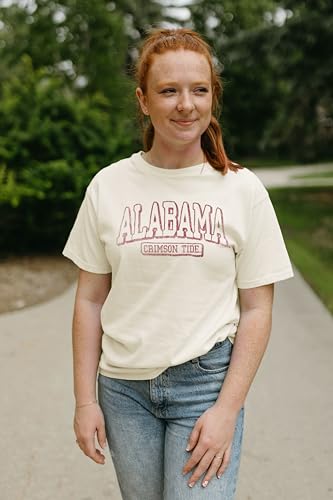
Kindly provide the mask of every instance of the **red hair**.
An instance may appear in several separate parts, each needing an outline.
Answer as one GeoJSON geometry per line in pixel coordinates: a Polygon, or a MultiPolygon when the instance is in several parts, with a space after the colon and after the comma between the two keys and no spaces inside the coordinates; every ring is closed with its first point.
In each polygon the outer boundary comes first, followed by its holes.
{"type": "MultiPolygon", "coordinates": [[[[202,39],[200,35],[191,29],[183,28],[176,29],[154,29],[150,33],[144,40],[140,53],[136,69],[136,77],[138,85],[145,95],[147,88],[147,77],[149,69],[152,64],[154,56],[171,50],[175,51],[180,49],[189,50],[199,53],[205,56],[209,64],[211,71],[212,93],[212,116],[210,124],[205,132],[201,135],[201,145],[208,161],[214,168],[224,174],[229,170],[237,171],[241,166],[230,161],[226,154],[223,143],[221,126],[218,121],[219,111],[219,103],[222,92],[222,83],[214,65],[212,52],[210,46],[202,39]]],[[[144,124],[144,133],[143,137],[144,147],[146,151],[150,150],[152,146],[154,138],[154,127],[150,120],[148,124],[144,124]]],[[[142,121],[144,122],[144,117],[141,113],[142,121]]]]}

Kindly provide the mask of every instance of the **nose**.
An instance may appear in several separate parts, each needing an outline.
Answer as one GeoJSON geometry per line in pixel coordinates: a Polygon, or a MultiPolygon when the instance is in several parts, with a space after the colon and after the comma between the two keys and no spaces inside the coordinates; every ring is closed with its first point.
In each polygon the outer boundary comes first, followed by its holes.
{"type": "Polygon", "coordinates": [[[191,96],[188,92],[185,92],[181,94],[179,100],[177,104],[177,110],[179,111],[183,111],[188,112],[192,111],[195,107],[194,103],[191,96]]]}

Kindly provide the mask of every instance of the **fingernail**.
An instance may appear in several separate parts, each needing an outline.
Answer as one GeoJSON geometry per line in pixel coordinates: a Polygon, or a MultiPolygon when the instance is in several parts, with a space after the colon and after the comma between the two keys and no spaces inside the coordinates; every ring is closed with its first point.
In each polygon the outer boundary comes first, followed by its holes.
{"type": "Polygon", "coordinates": [[[220,479],[222,474],[218,474],[220,475],[217,475],[217,478],[220,479]]]}
{"type": "Polygon", "coordinates": [[[186,447],[186,451],[190,451],[191,446],[188,444],[186,447]]]}
{"type": "Polygon", "coordinates": [[[104,450],[106,446],[106,442],[105,441],[102,445],[102,447],[104,450]]]}
{"type": "Polygon", "coordinates": [[[194,486],[194,482],[192,482],[187,485],[191,488],[194,486]]]}
{"type": "Polygon", "coordinates": [[[207,480],[203,482],[202,485],[204,488],[208,485],[208,481],[207,480]]]}

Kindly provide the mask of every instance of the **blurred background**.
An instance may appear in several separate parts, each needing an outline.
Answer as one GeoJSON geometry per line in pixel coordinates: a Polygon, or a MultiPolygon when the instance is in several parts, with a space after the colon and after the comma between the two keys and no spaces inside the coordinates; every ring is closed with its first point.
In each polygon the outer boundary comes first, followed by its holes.
{"type": "Polygon", "coordinates": [[[151,26],[188,26],[201,32],[213,47],[224,85],[221,120],[226,150],[231,159],[255,171],[269,190],[295,269],[295,278],[277,285],[272,338],[253,391],[249,397],[243,459],[238,496],[239,500],[333,500],[332,464],[333,450],[332,350],[333,346],[333,194],[333,0],[86,0],[0,0],[0,314],[1,347],[0,376],[2,447],[0,494],[2,500],[120,500],[114,475],[93,464],[77,448],[72,428],[71,345],[70,329],[76,267],[60,255],[90,179],[99,169],[142,148],[135,101],[133,71],[141,38],[151,26]]]}

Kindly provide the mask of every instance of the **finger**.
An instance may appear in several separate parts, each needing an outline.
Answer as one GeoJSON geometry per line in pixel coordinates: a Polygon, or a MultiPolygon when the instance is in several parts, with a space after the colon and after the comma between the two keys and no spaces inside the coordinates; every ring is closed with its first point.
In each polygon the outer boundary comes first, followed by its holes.
{"type": "Polygon", "coordinates": [[[80,442],[80,447],[86,456],[87,456],[97,463],[102,464],[104,464],[105,460],[105,456],[99,450],[95,448],[94,435],[93,437],[80,442]]]}
{"type": "Polygon", "coordinates": [[[102,424],[98,427],[97,428],[97,439],[100,446],[104,449],[106,446],[106,435],[105,426],[106,425],[102,424]]]}
{"type": "Polygon", "coordinates": [[[93,458],[94,461],[99,464],[105,464],[105,455],[101,453],[102,452],[98,449],[96,449],[96,451],[95,458],[93,458]],[[98,458],[97,460],[96,458],[97,456],[98,458]]]}
{"type": "Polygon", "coordinates": [[[207,450],[198,444],[192,452],[191,456],[188,460],[184,466],[182,471],[183,475],[187,474],[189,472],[196,466],[197,466],[205,454],[207,450]]]}
{"type": "Polygon", "coordinates": [[[188,485],[189,487],[193,487],[197,481],[201,478],[203,474],[205,474],[211,463],[214,457],[214,455],[211,451],[206,453],[203,457],[188,481],[188,485]]]}
{"type": "Polygon", "coordinates": [[[94,450],[89,450],[89,453],[86,455],[90,458],[95,462],[99,464],[104,464],[105,462],[105,457],[101,452],[99,449],[94,448],[94,450]]]}
{"type": "Polygon", "coordinates": [[[222,463],[218,470],[217,475],[218,478],[220,478],[225,471],[230,461],[231,451],[231,446],[229,446],[226,450],[224,454],[222,463]]]}
{"type": "Polygon", "coordinates": [[[186,451],[189,451],[195,447],[198,441],[200,435],[200,431],[201,427],[199,422],[197,422],[194,427],[191,433],[186,447],[186,451]]]}
{"type": "Polygon", "coordinates": [[[94,435],[90,441],[89,439],[88,446],[88,455],[91,459],[97,463],[101,464],[105,462],[105,456],[99,451],[101,450],[96,449],[95,444],[94,435]]]}
{"type": "Polygon", "coordinates": [[[224,456],[223,452],[219,452],[214,456],[210,466],[202,482],[202,487],[207,487],[211,479],[217,472],[223,461],[223,456],[224,456]]]}

